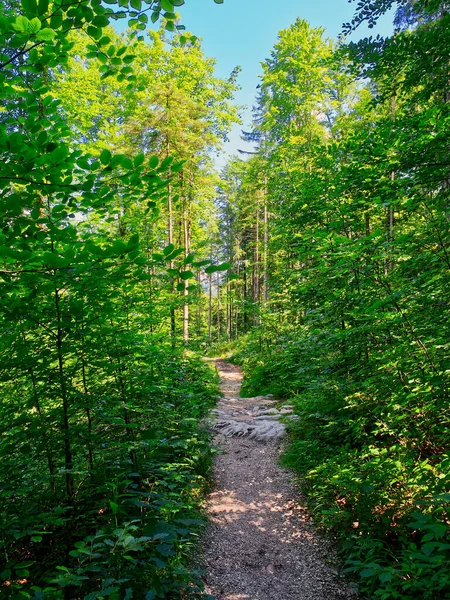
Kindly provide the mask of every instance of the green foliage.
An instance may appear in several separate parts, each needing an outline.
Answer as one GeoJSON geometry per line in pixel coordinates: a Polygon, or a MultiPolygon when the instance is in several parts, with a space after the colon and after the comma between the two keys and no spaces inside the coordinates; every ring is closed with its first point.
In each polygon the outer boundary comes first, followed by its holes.
{"type": "MultiPolygon", "coordinates": [[[[128,588],[135,591],[153,589],[158,597],[164,597],[167,593],[201,584],[187,567],[187,560],[202,522],[199,518],[198,502],[209,471],[210,448],[207,436],[198,430],[198,421],[212,405],[215,397],[214,374],[197,361],[168,355],[165,351],[152,351],[146,356],[141,351],[133,357],[120,352],[122,363],[121,377],[126,386],[125,372],[132,369],[134,381],[139,381],[139,392],[135,389],[131,397],[112,402],[115,390],[105,381],[89,378],[89,401],[78,392],[80,416],[74,419],[75,397],[72,401],[72,452],[74,464],[71,474],[77,490],[69,507],[59,491],[66,475],[64,468],[58,468],[57,435],[50,430],[51,407],[42,402],[39,406],[40,418],[22,414],[11,419],[2,414],[2,423],[9,432],[5,442],[15,453],[1,463],[2,480],[6,482],[2,507],[2,552],[10,558],[3,566],[2,578],[8,582],[8,597],[31,598],[40,586],[49,597],[60,597],[60,589],[75,586],[90,598],[107,597],[105,589],[114,597],[122,597],[128,588]],[[47,447],[30,454],[40,432],[47,447]],[[57,470],[46,473],[45,461],[51,457],[57,470]],[[48,412],[45,435],[40,430],[39,420],[45,418],[44,411],[48,412]],[[22,566],[25,556],[30,563],[25,574],[22,566]],[[26,430],[28,439],[21,440],[20,429],[26,430]],[[91,412],[82,417],[82,407],[91,412]]],[[[97,369],[102,364],[97,355],[97,369]]]]}
{"type": "MultiPolygon", "coordinates": [[[[405,30],[386,40],[374,38],[334,50],[321,39],[321,32],[300,21],[282,33],[265,67],[259,107],[253,135],[259,153],[240,168],[239,177],[229,177],[232,231],[241,233],[251,228],[257,243],[262,219],[245,220],[246,211],[259,202],[258,184],[265,176],[268,218],[267,266],[268,300],[256,295],[252,331],[239,321],[239,331],[246,333],[234,356],[246,371],[243,394],[273,393],[293,404],[299,420],[292,422],[284,462],[299,471],[316,522],[339,541],[347,572],[357,579],[362,595],[376,599],[442,598],[450,594],[449,480],[450,476],[448,421],[449,415],[449,287],[448,160],[444,147],[449,133],[448,50],[448,19],[443,2],[435,5],[412,31],[405,30]],[[366,87],[353,80],[355,75],[370,78],[366,87]],[[252,168],[259,165],[257,179],[252,168]]],[[[264,247],[260,238],[245,276],[256,278],[255,290],[260,290],[264,247]]],[[[363,19],[383,9],[386,3],[361,3],[363,19]]],[[[240,273],[239,255],[233,264],[240,273]]]]}
{"type": "Polygon", "coordinates": [[[210,444],[200,422],[216,398],[216,376],[208,366],[192,355],[171,319],[181,305],[173,280],[183,282],[184,304],[200,296],[198,287],[188,283],[199,276],[203,256],[182,246],[180,238],[168,239],[166,225],[168,198],[182,206],[195,234],[201,230],[202,211],[192,201],[194,185],[203,190],[198,197],[210,197],[215,179],[206,165],[205,155],[236,115],[228,104],[235,85],[211,78],[211,87],[200,85],[213,73],[213,62],[204,57],[194,35],[184,44],[175,36],[172,51],[164,50],[164,30],[154,34],[149,45],[138,41],[150,14],[155,22],[163,15],[165,31],[177,29],[174,7],[183,2],[96,1],[68,3],[27,0],[7,4],[0,18],[0,422],[1,538],[0,596],[7,598],[157,598],[197,596],[201,587],[200,575],[191,569],[192,552],[201,526],[199,505],[210,467],[210,444]],[[173,97],[178,103],[178,130],[161,99],[161,90],[174,77],[173,97]],[[140,110],[152,124],[152,140],[144,140],[133,119],[140,110]],[[108,27],[109,21],[128,16],[132,32],[121,38],[108,27]],[[162,80],[149,86],[151,56],[162,80]],[[168,138],[179,150],[170,152],[168,138]],[[180,77],[190,64],[189,76],[180,77]],[[188,96],[196,86],[201,92],[188,96]]]}

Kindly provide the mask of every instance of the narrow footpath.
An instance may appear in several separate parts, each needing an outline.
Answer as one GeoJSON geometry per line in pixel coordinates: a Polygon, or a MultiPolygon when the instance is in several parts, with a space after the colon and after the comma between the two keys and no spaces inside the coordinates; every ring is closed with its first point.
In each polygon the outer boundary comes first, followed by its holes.
{"type": "Polygon", "coordinates": [[[298,491],[290,482],[292,475],[278,465],[277,459],[280,451],[280,440],[284,434],[283,420],[289,419],[289,407],[277,411],[273,398],[269,396],[239,398],[242,376],[240,368],[218,359],[216,365],[220,375],[223,396],[214,412],[214,428],[217,432],[216,442],[221,450],[216,459],[214,469],[214,490],[209,496],[207,510],[210,522],[205,538],[206,591],[219,600],[331,600],[356,598],[354,592],[336,579],[335,559],[325,540],[316,534],[298,491]]]}

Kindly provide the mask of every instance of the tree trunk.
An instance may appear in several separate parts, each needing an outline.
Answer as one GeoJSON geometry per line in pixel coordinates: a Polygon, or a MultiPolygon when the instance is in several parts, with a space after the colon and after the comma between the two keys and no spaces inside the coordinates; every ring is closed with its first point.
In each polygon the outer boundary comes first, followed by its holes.
{"type": "Polygon", "coordinates": [[[266,304],[268,300],[268,238],[268,218],[267,195],[267,176],[265,176],[264,185],[264,230],[263,234],[264,238],[263,259],[263,303],[266,304]]]}
{"type": "MultiPolygon", "coordinates": [[[[168,182],[167,186],[168,194],[168,200],[167,204],[168,208],[168,221],[167,225],[168,231],[168,245],[173,244],[173,199],[171,177],[171,170],[169,166],[168,173],[168,182]]],[[[175,342],[175,331],[176,327],[175,314],[175,308],[173,304],[174,300],[175,292],[174,278],[171,276],[171,291],[172,301],[170,311],[170,332],[172,339],[172,346],[175,342]]],[[[166,142],[166,157],[170,157],[170,144],[168,139],[166,142]]],[[[172,259],[170,262],[170,269],[174,269],[174,263],[172,259]]]]}
{"type": "Polygon", "coordinates": [[[209,293],[208,314],[208,338],[209,342],[211,342],[212,336],[212,275],[210,272],[209,277],[209,293]]]}
{"type": "Polygon", "coordinates": [[[219,343],[220,341],[221,331],[221,327],[220,306],[220,274],[221,273],[217,272],[217,339],[219,343]]]}
{"type": "MultiPolygon", "coordinates": [[[[260,263],[259,240],[259,207],[256,212],[256,228],[255,251],[255,258],[254,281],[254,300],[259,306],[260,298],[260,263]]],[[[257,324],[259,321],[259,315],[257,318],[257,324]]]]}
{"type": "MultiPolygon", "coordinates": [[[[183,195],[183,231],[185,254],[185,258],[187,258],[190,252],[190,231],[189,214],[186,195],[183,195]]],[[[189,293],[188,288],[189,284],[189,280],[185,280],[183,294],[184,298],[183,305],[183,340],[186,345],[189,340],[189,306],[188,299],[189,293]]],[[[192,187],[192,172],[191,170],[190,184],[192,187]]]]}

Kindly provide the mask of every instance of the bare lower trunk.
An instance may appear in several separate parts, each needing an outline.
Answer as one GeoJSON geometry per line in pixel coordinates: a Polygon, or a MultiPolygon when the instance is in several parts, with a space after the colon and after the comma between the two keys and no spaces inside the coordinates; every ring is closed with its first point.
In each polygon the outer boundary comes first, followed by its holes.
{"type": "Polygon", "coordinates": [[[217,272],[217,338],[220,343],[221,330],[221,326],[220,305],[220,274],[221,273],[217,272]]]}
{"type": "MultiPolygon", "coordinates": [[[[183,305],[183,338],[185,345],[189,340],[189,306],[188,299],[189,293],[188,288],[189,284],[189,280],[185,280],[183,294],[184,298],[183,305]]],[[[190,252],[190,231],[188,210],[186,197],[184,198],[183,211],[183,230],[185,253],[185,257],[186,259],[190,252]]]]}
{"type": "Polygon", "coordinates": [[[267,195],[267,177],[265,177],[264,188],[264,230],[263,235],[264,239],[263,258],[263,303],[266,304],[268,299],[268,237],[268,218],[267,195]]]}
{"type": "Polygon", "coordinates": [[[212,274],[209,274],[209,293],[208,314],[208,338],[211,343],[212,335],[212,274]]]}

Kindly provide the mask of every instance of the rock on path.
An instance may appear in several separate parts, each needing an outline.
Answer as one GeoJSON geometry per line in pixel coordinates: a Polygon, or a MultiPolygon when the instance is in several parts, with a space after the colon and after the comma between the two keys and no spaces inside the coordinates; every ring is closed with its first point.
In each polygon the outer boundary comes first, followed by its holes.
{"type": "Polygon", "coordinates": [[[228,437],[219,433],[216,440],[223,452],[216,457],[214,472],[214,491],[210,494],[207,507],[210,522],[205,537],[206,592],[221,600],[331,600],[355,598],[351,590],[336,581],[337,572],[331,563],[335,560],[325,541],[316,534],[306,510],[299,502],[298,492],[290,482],[291,476],[277,464],[280,446],[279,440],[285,430],[273,428],[273,435],[253,435],[259,417],[272,416],[266,422],[278,424],[277,418],[283,411],[275,410],[271,397],[239,398],[242,375],[238,367],[217,359],[216,364],[220,374],[223,397],[215,414],[215,430],[228,432],[228,437]],[[226,428],[232,422],[249,426],[236,427],[226,428]]]}

